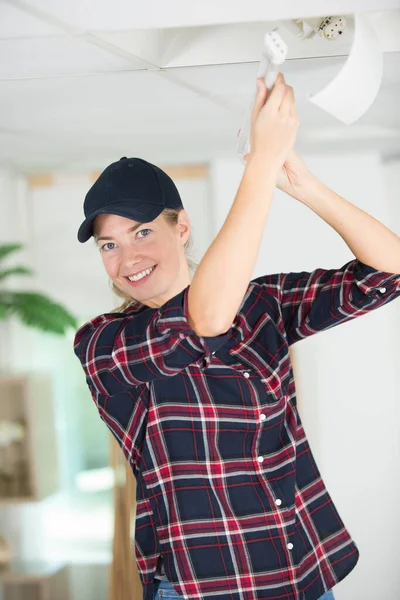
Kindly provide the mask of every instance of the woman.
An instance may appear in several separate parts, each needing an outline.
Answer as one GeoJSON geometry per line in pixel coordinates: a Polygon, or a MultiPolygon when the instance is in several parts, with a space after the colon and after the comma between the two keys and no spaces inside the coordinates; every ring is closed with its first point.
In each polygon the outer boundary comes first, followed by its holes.
{"type": "Polygon", "coordinates": [[[122,159],[106,168],[85,197],[85,218],[77,237],[83,243],[93,235],[114,288],[126,301],[117,312],[97,316],[78,330],[74,345],[98,411],[122,448],[137,480],[137,508],[135,532],[136,558],[145,600],[174,597],[228,600],[332,600],[332,588],[352,570],[358,561],[358,550],[330,498],[313,457],[296,408],[296,394],[288,347],[297,341],[378,308],[400,296],[400,239],[375,219],[336,195],[312,175],[293,149],[299,123],[292,89],[280,74],[269,97],[261,79],[252,114],[251,149],[237,195],[221,229],[191,278],[185,248],[190,240],[190,222],[172,180],[157,167],[139,159],[122,159]],[[276,185],[317,213],[341,235],[356,257],[340,269],[259,276],[250,282],[276,185]]]}

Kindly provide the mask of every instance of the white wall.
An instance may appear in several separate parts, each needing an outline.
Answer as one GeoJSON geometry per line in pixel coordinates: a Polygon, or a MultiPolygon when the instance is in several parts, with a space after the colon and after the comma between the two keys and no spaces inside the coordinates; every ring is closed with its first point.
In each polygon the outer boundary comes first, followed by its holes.
{"type": "MultiPolygon", "coordinates": [[[[395,474],[400,472],[398,388],[395,371],[400,359],[395,339],[400,324],[399,305],[398,301],[372,314],[294,345],[299,402],[307,433],[324,478],[345,522],[360,548],[361,556],[358,567],[335,589],[337,600],[376,599],[395,600],[400,597],[398,567],[393,563],[398,555],[395,536],[399,529],[398,507],[400,496],[395,474]]],[[[33,189],[23,199],[24,210],[10,216],[9,195],[0,196],[0,213],[16,226],[15,235],[24,235],[29,244],[28,257],[36,271],[35,286],[65,304],[83,321],[97,314],[110,310],[114,303],[100,259],[92,243],[79,244],[75,235],[83,218],[82,203],[89,182],[60,183],[55,187],[33,189]]],[[[273,272],[311,270],[317,267],[339,267],[354,257],[339,235],[308,209],[277,191],[266,227],[264,238],[254,276],[273,272]]],[[[68,469],[79,469],[79,451],[66,445],[72,429],[81,425],[74,421],[73,408],[85,402],[85,419],[97,419],[77,360],[72,352],[72,336],[62,342],[46,339],[13,323],[10,341],[12,345],[11,360],[16,368],[47,368],[54,374],[60,431],[61,467],[68,484],[68,469]],[[22,339],[24,346],[35,350],[34,354],[20,353],[22,339]]],[[[398,163],[381,164],[380,158],[374,155],[308,156],[307,163],[325,182],[348,199],[375,216],[400,234],[400,219],[398,199],[399,179],[398,163]]],[[[236,160],[220,160],[211,165],[210,180],[177,182],[192,223],[195,242],[194,258],[199,260],[218,231],[231,205],[241,177],[242,167],[236,160]]],[[[53,500],[49,517],[39,508],[14,511],[12,515],[24,528],[22,547],[26,558],[40,556],[39,531],[48,531],[60,509],[53,500]]],[[[0,227],[0,242],[13,238],[7,225],[0,227]]],[[[6,526],[9,514],[0,509],[0,531],[6,526]]],[[[51,540],[47,540],[47,552],[57,545],[57,534],[53,531],[51,540]]],[[[244,230],[237,243],[245,243],[252,230],[244,230]]],[[[77,577],[77,589],[84,578],[77,577]]],[[[73,546],[68,546],[73,561],[73,546]]]]}
{"type": "MultiPolygon", "coordinates": [[[[347,526],[359,547],[361,556],[356,569],[334,589],[337,600],[397,600],[400,596],[397,538],[400,531],[398,474],[400,470],[399,442],[400,436],[398,366],[400,362],[398,343],[399,336],[400,306],[397,300],[374,313],[302,341],[293,347],[300,412],[316,459],[328,488],[347,526]]],[[[270,273],[309,270],[317,268],[338,268],[354,257],[339,235],[309,209],[277,191],[268,220],[254,276],[270,273]]],[[[305,159],[312,170],[328,185],[347,199],[369,213],[400,235],[400,210],[398,196],[400,181],[398,161],[383,165],[378,155],[333,155],[329,156],[310,156],[305,159]]],[[[214,232],[221,226],[229,209],[242,172],[236,161],[222,160],[213,166],[212,179],[215,215],[214,232]]],[[[244,229],[238,242],[244,244],[252,232],[244,229]]]]}

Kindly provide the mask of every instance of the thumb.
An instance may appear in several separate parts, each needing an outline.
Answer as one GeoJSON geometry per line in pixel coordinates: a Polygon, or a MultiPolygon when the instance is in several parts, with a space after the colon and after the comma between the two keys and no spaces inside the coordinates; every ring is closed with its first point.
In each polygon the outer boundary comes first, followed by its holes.
{"type": "Polygon", "coordinates": [[[253,117],[257,117],[259,113],[265,102],[267,94],[267,89],[264,80],[261,78],[257,78],[256,83],[256,93],[254,105],[253,110],[253,117]]]}

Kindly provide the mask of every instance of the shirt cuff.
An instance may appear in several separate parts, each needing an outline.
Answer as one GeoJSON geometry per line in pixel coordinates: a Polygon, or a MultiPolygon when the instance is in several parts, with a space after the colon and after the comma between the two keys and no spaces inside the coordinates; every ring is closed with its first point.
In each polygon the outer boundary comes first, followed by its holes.
{"type": "Polygon", "coordinates": [[[371,296],[379,297],[385,294],[389,294],[400,290],[400,274],[395,274],[378,270],[358,260],[355,263],[354,275],[355,283],[364,294],[371,296]]]}

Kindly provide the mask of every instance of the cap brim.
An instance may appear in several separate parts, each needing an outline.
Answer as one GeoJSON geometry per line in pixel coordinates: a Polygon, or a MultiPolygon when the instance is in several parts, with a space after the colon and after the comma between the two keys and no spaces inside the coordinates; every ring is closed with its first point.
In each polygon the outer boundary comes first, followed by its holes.
{"type": "Polygon", "coordinates": [[[103,208],[96,211],[87,217],[80,227],[77,236],[79,242],[83,243],[89,240],[93,233],[93,224],[96,217],[100,214],[113,214],[143,223],[150,222],[158,217],[164,209],[164,207],[147,203],[132,206],[132,200],[125,201],[127,202],[122,201],[103,208]]]}

